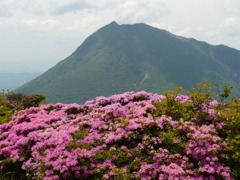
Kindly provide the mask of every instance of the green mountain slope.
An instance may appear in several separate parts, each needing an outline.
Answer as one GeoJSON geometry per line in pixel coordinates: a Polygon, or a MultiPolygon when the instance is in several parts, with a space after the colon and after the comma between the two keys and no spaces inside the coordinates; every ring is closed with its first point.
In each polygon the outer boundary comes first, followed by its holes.
{"type": "Polygon", "coordinates": [[[176,86],[182,86],[188,90],[197,84],[196,83],[204,81],[215,82],[236,87],[239,83],[240,71],[240,51],[224,46],[212,46],[206,43],[173,35],[169,32],[152,27],[145,24],[123,25],[118,25],[115,21],[98,30],[90,36],[79,46],[75,52],[52,68],[37,78],[17,89],[17,91],[25,94],[38,93],[46,95],[50,103],[62,102],[65,103],[82,103],[97,96],[107,96],[128,91],[137,91],[144,90],[149,92],[160,93],[166,90],[172,89],[176,86]]]}

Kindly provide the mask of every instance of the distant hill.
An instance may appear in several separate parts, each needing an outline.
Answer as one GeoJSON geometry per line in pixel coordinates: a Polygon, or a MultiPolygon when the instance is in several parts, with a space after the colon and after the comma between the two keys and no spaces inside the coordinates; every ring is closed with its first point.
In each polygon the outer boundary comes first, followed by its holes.
{"type": "Polygon", "coordinates": [[[40,72],[32,72],[34,73],[26,72],[17,73],[11,72],[8,72],[4,73],[0,73],[0,92],[2,89],[6,89],[13,90],[21,86],[26,83],[35,78],[41,74],[40,72]]]}
{"type": "Polygon", "coordinates": [[[17,91],[27,94],[38,93],[46,95],[50,103],[62,102],[65,103],[82,103],[97,96],[108,96],[121,93],[128,91],[138,91],[143,90],[155,93],[161,93],[166,90],[172,89],[178,86],[182,86],[187,89],[194,87],[196,83],[205,81],[212,82],[218,82],[223,85],[231,86],[235,86],[235,94],[239,94],[238,85],[240,82],[240,51],[223,45],[214,46],[207,43],[198,41],[194,39],[177,36],[165,30],[158,29],[142,23],[131,25],[126,24],[122,25],[112,22],[97,31],[91,35],[79,46],[75,52],[40,76],[17,89],[17,91]]]}

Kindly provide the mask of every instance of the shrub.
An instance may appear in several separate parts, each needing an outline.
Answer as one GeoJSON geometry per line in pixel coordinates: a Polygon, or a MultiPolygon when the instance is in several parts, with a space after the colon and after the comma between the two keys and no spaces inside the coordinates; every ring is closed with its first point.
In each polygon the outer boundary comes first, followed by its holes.
{"type": "Polygon", "coordinates": [[[11,106],[13,108],[15,108],[20,105],[22,100],[25,96],[24,95],[20,93],[16,93],[12,91],[10,93],[9,91],[6,95],[5,93],[6,101],[10,107],[11,106]]]}
{"type": "Polygon", "coordinates": [[[38,94],[34,94],[26,96],[23,99],[22,97],[21,104],[23,106],[23,110],[24,109],[32,107],[38,107],[40,104],[41,103],[45,100],[46,100],[46,97],[44,95],[38,94]]]}
{"type": "Polygon", "coordinates": [[[180,94],[182,87],[161,95],[153,94],[142,91],[137,93],[129,92],[109,97],[99,97],[87,102],[83,105],[73,104],[42,105],[41,107],[33,107],[20,111],[9,123],[0,125],[0,164],[3,174],[10,172],[20,173],[15,169],[21,169],[20,175],[30,179],[151,179],[239,179],[239,132],[240,128],[239,117],[239,99],[234,99],[226,103],[220,103],[214,100],[208,83],[200,84],[199,89],[195,89],[186,96],[180,94]]]}
{"type": "Polygon", "coordinates": [[[43,102],[46,101],[46,97],[43,95],[38,94],[34,94],[26,96],[20,93],[16,93],[12,91],[5,90],[1,92],[0,93],[0,124],[6,123],[10,121],[11,120],[13,115],[19,111],[24,109],[32,107],[32,106],[37,107],[43,102]]]}
{"type": "Polygon", "coordinates": [[[6,123],[10,121],[14,113],[14,111],[12,107],[8,101],[7,100],[5,91],[1,91],[3,92],[0,92],[0,124],[6,123]]]}

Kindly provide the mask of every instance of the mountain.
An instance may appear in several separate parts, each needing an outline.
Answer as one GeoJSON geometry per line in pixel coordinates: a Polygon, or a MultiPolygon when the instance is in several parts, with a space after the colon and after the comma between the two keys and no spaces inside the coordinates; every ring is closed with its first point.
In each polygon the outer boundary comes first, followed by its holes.
{"type": "Polygon", "coordinates": [[[0,90],[5,89],[13,90],[35,78],[41,74],[40,72],[32,72],[34,73],[26,72],[21,72],[17,73],[11,72],[7,72],[3,73],[0,73],[0,90]]]}
{"type": "Polygon", "coordinates": [[[113,22],[101,28],[90,36],[68,57],[35,79],[15,90],[25,94],[40,93],[46,95],[49,103],[63,102],[64,103],[82,103],[97,96],[109,96],[113,94],[119,94],[128,91],[138,91],[143,90],[155,93],[161,93],[166,90],[173,89],[177,86],[181,86],[187,89],[190,89],[200,82],[206,81],[211,82],[219,82],[220,85],[235,86],[235,93],[239,93],[237,85],[240,83],[240,51],[223,45],[214,46],[207,43],[198,41],[194,39],[177,36],[165,30],[158,29],[142,23],[131,25],[126,24],[122,25],[113,22]]]}

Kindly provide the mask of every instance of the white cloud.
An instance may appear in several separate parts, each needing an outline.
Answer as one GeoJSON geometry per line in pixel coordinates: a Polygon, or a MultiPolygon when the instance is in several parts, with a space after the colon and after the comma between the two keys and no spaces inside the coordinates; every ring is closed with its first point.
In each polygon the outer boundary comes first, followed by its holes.
{"type": "Polygon", "coordinates": [[[222,11],[226,14],[225,15],[229,16],[230,14],[231,16],[238,15],[239,17],[240,13],[239,9],[240,5],[240,1],[238,0],[223,0],[223,3],[221,7],[222,7],[222,11]]]}
{"type": "Polygon", "coordinates": [[[0,17],[11,17],[13,15],[12,12],[11,13],[8,9],[7,10],[5,6],[0,6],[0,17]]]}
{"type": "Polygon", "coordinates": [[[239,22],[238,17],[231,16],[233,17],[229,17],[225,18],[223,22],[220,27],[226,28],[227,27],[231,27],[236,25],[240,23],[239,22]]]}
{"type": "Polygon", "coordinates": [[[174,34],[187,37],[192,37],[198,40],[209,42],[211,44],[225,44],[240,49],[240,20],[240,0],[210,0],[206,1],[198,0],[123,0],[48,0],[5,0],[0,2],[0,67],[3,60],[10,61],[33,60],[45,62],[51,59],[55,61],[63,59],[72,53],[82,42],[86,38],[98,29],[112,21],[122,24],[145,23],[159,28],[168,30],[174,34]]]}
{"type": "Polygon", "coordinates": [[[61,24],[59,21],[51,19],[41,20],[33,19],[29,19],[31,20],[26,20],[22,22],[24,24],[33,28],[40,28],[44,30],[51,29],[49,28],[54,28],[61,24]]]}
{"type": "Polygon", "coordinates": [[[85,9],[90,9],[95,7],[90,3],[86,1],[80,1],[74,0],[76,1],[71,0],[73,1],[69,1],[65,2],[67,1],[58,2],[55,9],[53,9],[52,14],[55,15],[60,15],[71,12],[75,13],[85,9]]]}
{"type": "Polygon", "coordinates": [[[161,18],[168,15],[170,12],[170,11],[166,5],[160,1],[158,0],[151,0],[153,1],[145,0],[139,0],[137,1],[124,1],[120,3],[116,6],[116,14],[115,14],[119,20],[119,21],[131,23],[136,23],[141,22],[150,23],[160,19],[161,18]]]}

